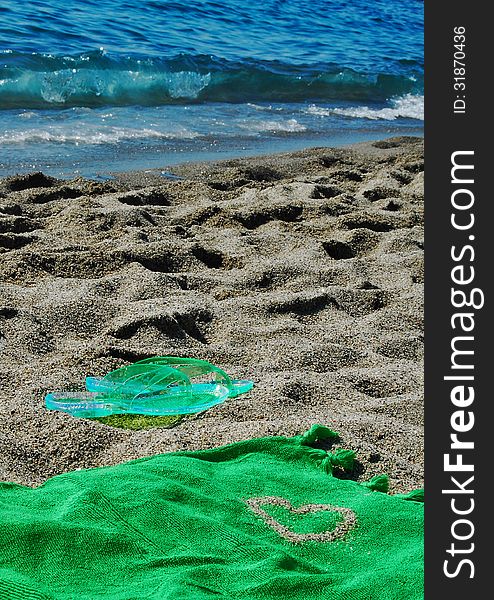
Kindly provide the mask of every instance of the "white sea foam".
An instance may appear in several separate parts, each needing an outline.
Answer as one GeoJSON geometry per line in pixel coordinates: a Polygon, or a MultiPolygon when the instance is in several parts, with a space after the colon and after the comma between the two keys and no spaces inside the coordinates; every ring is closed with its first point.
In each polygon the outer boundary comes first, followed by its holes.
{"type": "Polygon", "coordinates": [[[274,106],[270,104],[268,105],[261,105],[249,102],[245,105],[257,111],[264,112],[281,112],[286,109],[281,106],[274,106]]]}
{"type": "Polygon", "coordinates": [[[392,100],[392,106],[378,109],[367,107],[369,106],[360,106],[345,108],[327,108],[314,105],[309,106],[306,110],[307,113],[316,116],[325,116],[338,115],[357,118],[363,118],[373,120],[395,120],[399,118],[409,118],[419,120],[424,120],[424,97],[418,95],[408,94],[402,97],[392,100]]]}
{"type": "Polygon", "coordinates": [[[306,131],[306,127],[298,122],[295,118],[279,121],[272,120],[248,122],[240,126],[244,129],[247,129],[251,132],[259,133],[264,132],[278,132],[293,133],[306,131]]]}
{"type": "Polygon", "coordinates": [[[17,115],[19,118],[26,119],[30,119],[38,116],[36,112],[32,111],[25,111],[17,115]]]}
{"type": "Polygon", "coordinates": [[[61,128],[32,129],[8,131],[0,135],[0,145],[34,143],[63,143],[81,145],[113,144],[123,141],[129,141],[143,139],[193,139],[200,135],[182,127],[168,132],[144,128],[140,129],[120,127],[109,127],[102,129],[90,128],[86,130],[82,128],[75,129],[61,128]]]}

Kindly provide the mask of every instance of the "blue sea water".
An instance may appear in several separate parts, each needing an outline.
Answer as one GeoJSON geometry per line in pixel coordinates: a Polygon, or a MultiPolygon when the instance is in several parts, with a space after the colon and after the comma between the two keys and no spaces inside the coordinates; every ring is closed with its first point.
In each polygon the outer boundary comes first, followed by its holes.
{"type": "Polygon", "coordinates": [[[59,176],[94,175],[111,171],[159,167],[192,159],[220,158],[344,143],[393,135],[423,134],[423,2],[416,0],[243,0],[191,0],[184,2],[161,0],[38,0],[25,2],[2,0],[0,7],[0,175],[40,169],[59,176]]]}

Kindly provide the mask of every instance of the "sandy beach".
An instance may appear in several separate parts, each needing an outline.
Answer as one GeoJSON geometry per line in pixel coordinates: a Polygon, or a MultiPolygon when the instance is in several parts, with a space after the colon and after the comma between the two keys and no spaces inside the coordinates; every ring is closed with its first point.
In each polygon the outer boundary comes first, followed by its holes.
{"type": "Polygon", "coordinates": [[[153,454],[184,449],[208,448],[252,437],[301,433],[314,423],[324,423],[341,434],[339,445],[356,450],[358,462],[352,477],[363,480],[383,471],[389,474],[392,492],[404,492],[423,485],[423,139],[402,137],[336,149],[324,148],[254,158],[175,166],[164,176],[158,172],[127,173],[105,183],[80,179],[62,181],[38,174],[0,179],[0,479],[35,486],[51,476],[76,469],[108,465],[153,454]],[[177,355],[207,359],[237,378],[252,378],[256,385],[251,392],[180,422],[176,427],[130,431],[44,409],[44,395],[51,390],[83,390],[85,375],[102,375],[127,363],[154,355],[177,355]]]}

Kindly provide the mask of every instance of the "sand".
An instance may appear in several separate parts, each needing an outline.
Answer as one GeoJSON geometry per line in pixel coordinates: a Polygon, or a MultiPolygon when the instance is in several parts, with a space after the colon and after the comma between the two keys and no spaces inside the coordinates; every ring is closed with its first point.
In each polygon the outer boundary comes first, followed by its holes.
{"type": "Polygon", "coordinates": [[[0,179],[0,479],[35,486],[51,476],[75,469],[109,465],[148,455],[176,450],[207,448],[257,436],[299,434],[314,423],[326,424],[340,433],[340,446],[357,450],[358,462],[351,476],[360,480],[385,471],[390,475],[392,492],[404,492],[423,484],[423,141],[417,138],[398,138],[337,149],[323,148],[263,157],[173,167],[164,176],[158,171],[125,174],[105,183],[85,180],[59,181],[40,174],[0,179]],[[181,422],[176,427],[130,431],[44,409],[44,394],[56,390],[82,390],[86,374],[99,375],[144,357],[170,354],[209,359],[235,377],[255,380],[253,391],[181,422]]]}

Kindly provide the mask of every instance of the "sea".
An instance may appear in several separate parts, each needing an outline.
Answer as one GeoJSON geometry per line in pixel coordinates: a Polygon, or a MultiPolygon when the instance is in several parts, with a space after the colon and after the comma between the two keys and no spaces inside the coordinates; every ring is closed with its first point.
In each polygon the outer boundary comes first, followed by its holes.
{"type": "Polygon", "coordinates": [[[35,171],[68,178],[80,175],[97,179],[110,178],[113,172],[147,169],[163,169],[181,162],[246,156],[324,146],[335,146],[398,135],[423,135],[423,9],[423,0],[131,0],[0,0],[0,176],[35,171]]]}

